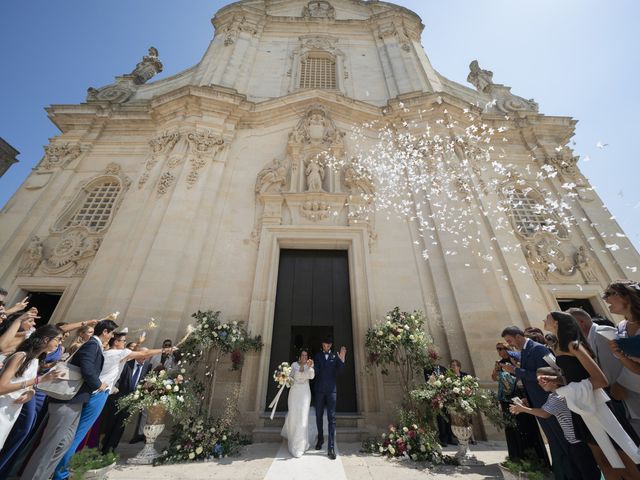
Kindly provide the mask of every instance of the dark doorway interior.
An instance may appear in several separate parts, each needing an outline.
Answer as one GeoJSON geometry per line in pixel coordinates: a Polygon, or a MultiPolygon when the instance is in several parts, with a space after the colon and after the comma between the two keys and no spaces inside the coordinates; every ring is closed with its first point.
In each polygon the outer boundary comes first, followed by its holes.
{"type": "Polygon", "coordinates": [[[27,292],[29,299],[29,304],[28,308],[35,307],[38,309],[38,314],[41,318],[37,320],[36,325],[37,327],[49,323],[50,320],[57,306],[62,295],[62,293],[43,292],[27,292]]]}
{"type": "Polygon", "coordinates": [[[592,316],[596,316],[596,313],[591,303],[588,299],[557,299],[558,304],[563,312],[571,308],[580,308],[584,310],[592,316]]]}
{"type": "MultiPolygon", "coordinates": [[[[348,349],[346,366],[338,375],[337,388],[337,412],[357,412],[355,381],[355,368],[353,360],[353,345],[349,280],[348,255],[347,251],[319,250],[281,250],[279,267],[270,363],[270,372],[274,371],[281,362],[292,362],[297,360],[299,349],[303,347],[310,349],[311,356],[321,350],[321,339],[328,335],[333,335],[335,352],[343,345],[348,349]]],[[[278,392],[274,381],[269,381],[267,395],[267,406],[278,392]]],[[[278,411],[287,411],[287,401],[285,397],[278,403],[278,411]]]]}

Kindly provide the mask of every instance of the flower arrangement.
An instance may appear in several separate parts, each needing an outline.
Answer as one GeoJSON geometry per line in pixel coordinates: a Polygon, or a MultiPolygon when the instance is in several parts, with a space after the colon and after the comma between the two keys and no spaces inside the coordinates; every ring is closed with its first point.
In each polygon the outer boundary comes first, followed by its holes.
{"type": "Polygon", "coordinates": [[[477,378],[469,375],[460,378],[451,371],[444,375],[432,375],[427,382],[411,392],[411,396],[413,400],[429,409],[444,411],[452,416],[467,420],[476,413],[484,413],[490,421],[497,426],[501,425],[501,410],[495,394],[485,389],[480,388],[477,378]]]}
{"type": "Polygon", "coordinates": [[[97,448],[85,448],[73,455],[69,463],[69,469],[71,470],[73,479],[81,480],[85,479],[85,474],[90,473],[93,471],[104,469],[115,464],[119,456],[111,451],[106,454],[102,454],[97,448]]]}
{"type": "Polygon", "coordinates": [[[414,375],[422,373],[424,369],[434,367],[438,359],[437,351],[433,347],[433,340],[424,330],[425,321],[424,314],[418,310],[412,313],[402,312],[399,307],[395,307],[392,311],[388,312],[383,321],[366,331],[365,348],[369,363],[368,368],[375,367],[380,369],[382,374],[389,375],[391,366],[397,368],[400,374],[399,379],[406,397],[414,385],[414,375]]]}
{"type": "Polygon", "coordinates": [[[150,407],[164,406],[169,414],[174,417],[180,417],[188,409],[185,405],[189,405],[194,401],[191,397],[191,393],[187,387],[188,383],[180,373],[168,373],[165,369],[158,372],[151,372],[145,377],[144,382],[139,383],[134,391],[121,399],[118,403],[120,408],[128,410],[132,414],[136,412],[147,410],[150,407]]]}
{"type": "Polygon", "coordinates": [[[289,388],[293,385],[294,381],[293,377],[291,376],[292,368],[288,362],[282,362],[274,372],[273,377],[274,381],[281,387],[285,386],[289,388]]]}
{"type": "Polygon", "coordinates": [[[259,351],[262,347],[261,336],[253,336],[244,328],[243,323],[238,321],[224,322],[220,319],[221,311],[198,311],[191,316],[196,319],[196,325],[190,335],[182,342],[181,350],[186,360],[192,363],[196,362],[205,351],[214,351],[217,359],[223,354],[231,354],[232,366],[234,370],[239,369],[242,365],[245,353],[249,351],[259,351]]]}
{"type": "Polygon", "coordinates": [[[397,457],[403,457],[408,458],[414,461],[429,461],[435,463],[443,463],[448,461],[448,457],[444,456],[438,442],[436,433],[432,430],[423,428],[416,424],[405,424],[401,423],[397,425],[390,425],[387,432],[383,433],[380,439],[370,441],[365,443],[364,447],[367,452],[382,455],[390,458],[397,457]]]}
{"type": "Polygon", "coordinates": [[[248,439],[238,433],[232,431],[226,422],[207,417],[202,418],[191,418],[176,425],[170,438],[170,445],[155,462],[159,464],[176,463],[208,460],[214,458],[221,458],[237,453],[240,447],[249,443],[248,439]]]}

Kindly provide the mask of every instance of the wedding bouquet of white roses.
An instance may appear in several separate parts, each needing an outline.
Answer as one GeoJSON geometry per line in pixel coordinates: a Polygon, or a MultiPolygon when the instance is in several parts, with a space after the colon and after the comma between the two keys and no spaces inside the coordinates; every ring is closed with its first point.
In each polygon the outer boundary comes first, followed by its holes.
{"type": "Polygon", "coordinates": [[[186,389],[186,382],[182,374],[173,375],[168,373],[165,369],[159,372],[152,372],[142,381],[138,384],[133,392],[123,398],[118,402],[121,409],[126,409],[132,414],[135,412],[143,411],[151,407],[163,406],[171,416],[175,416],[185,409],[185,404],[189,398],[189,394],[186,389]]]}

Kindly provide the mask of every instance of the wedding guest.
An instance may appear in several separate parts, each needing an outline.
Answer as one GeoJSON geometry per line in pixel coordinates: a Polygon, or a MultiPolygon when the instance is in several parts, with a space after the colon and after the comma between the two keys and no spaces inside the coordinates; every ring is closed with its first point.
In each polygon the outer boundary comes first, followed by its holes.
{"type": "Polygon", "coordinates": [[[0,327],[0,353],[7,355],[14,352],[19,344],[31,334],[34,328],[36,320],[40,318],[35,307],[22,314],[17,313],[7,317],[7,319],[0,327]]]}
{"type": "MultiPolygon", "coordinates": [[[[509,459],[515,460],[527,458],[527,450],[533,449],[539,459],[544,459],[543,463],[549,465],[547,454],[536,419],[530,416],[516,416],[514,425],[508,424],[504,427],[509,459]]],[[[498,398],[503,414],[511,417],[509,409],[513,398],[525,399],[525,392],[520,382],[511,374],[502,370],[502,365],[506,364],[517,365],[516,359],[511,355],[510,347],[505,343],[499,342],[496,346],[496,350],[500,359],[495,362],[495,366],[491,376],[493,380],[498,382],[498,398]]]]}
{"type": "Polygon", "coordinates": [[[103,343],[107,343],[113,335],[113,331],[117,329],[117,324],[110,320],[102,320],[95,327],[94,335],[89,341],[82,345],[70,361],[70,364],[79,366],[84,381],[77,394],[68,401],[62,401],[51,399],[48,406],[49,419],[43,434],[37,455],[33,455],[29,461],[22,475],[22,480],[46,480],[52,475],[56,465],[66,452],[73,438],[78,425],[84,404],[100,398],[102,394],[108,385],[100,381],[99,376],[104,362],[103,351],[103,343]]]}
{"type": "MultiPolygon", "coordinates": [[[[450,415],[443,411],[437,413],[436,422],[438,430],[438,439],[441,446],[445,447],[449,445],[458,445],[458,441],[454,438],[451,426],[451,420],[450,415]]],[[[424,375],[425,381],[428,381],[431,375],[439,376],[440,375],[446,375],[447,367],[441,365],[437,365],[430,369],[424,369],[424,375]]]]}
{"type": "MultiPolygon", "coordinates": [[[[575,471],[579,473],[582,480],[600,480],[601,473],[590,449],[584,442],[577,439],[575,433],[571,413],[564,399],[555,393],[556,388],[556,384],[549,382],[539,382],[540,386],[549,393],[547,400],[540,408],[531,408],[521,403],[515,403],[510,406],[510,412],[514,414],[519,418],[522,417],[519,413],[524,413],[544,419],[548,419],[553,415],[557,420],[563,431],[564,436],[568,443],[570,452],[569,458],[575,471]]],[[[537,375],[555,376],[559,373],[551,368],[544,367],[537,370],[537,375]]]]}
{"type": "Polygon", "coordinates": [[[524,336],[534,341],[543,345],[545,345],[546,344],[544,336],[544,334],[541,329],[533,327],[527,327],[524,331],[524,336]]]}
{"type": "Polygon", "coordinates": [[[462,371],[462,366],[460,361],[456,359],[452,359],[450,362],[449,366],[449,370],[453,372],[456,376],[461,378],[466,376],[470,374],[467,373],[462,371]]]}
{"type": "Polygon", "coordinates": [[[160,370],[164,369],[169,370],[173,369],[178,363],[180,359],[179,353],[172,348],[172,339],[167,339],[163,341],[162,349],[162,353],[154,356],[151,358],[150,362],[153,370],[160,370]]]}
{"type": "Polygon", "coordinates": [[[25,403],[29,402],[33,398],[34,392],[33,387],[41,381],[46,381],[57,378],[59,374],[55,371],[38,377],[38,358],[44,353],[55,350],[61,339],[60,331],[52,326],[45,325],[18,346],[15,353],[6,359],[5,366],[0,374],[0,449],[4,448],[7,439],[25,403]]]}
{"type": "Polygon", "coordinates": [[[69,473],[67,467],[70,460],[100,415],[111,392],[123,369],[127,360],[139,358],[145,359],[153,355],[161,353],[161,349],[152,350],[144,352],[133,352],[125,348],[126,340],[126,333],[115,333],[108,341],[109,349],[103,352],[104,361],[99,378],[102,383],[107,385],[103,391],[92,395],[90,401],[84,405],[72,442],[56,467],[53,480],[63,480],[69,478],[69,473]]]}
{"type": "Polygon", "coordinates": [[[78,330],[76,337],[69,346],[67,353],[69,356],[75,353],[79,349],[81,345],[89,340],[93,336],[94,332],[94,327],[98,320],[93,321],[89,321],[81,322],[81,326],[78,330]]]}
{"type": "MultiPolygon", "coordinates": [[[[102,441],[101,450],[105,454],[116,449],[125,430],[125,422],[129,414],[127,411],[118,409],[117,402],[125,396],[135,391],[137,385],[141,382],[151,369],[151,364],[143,357],[139,357],[134,360],[127,361],[124,367],[117,383],[117,389],[115,393],[109,396],[104,412],[103,425],[104,436],[102,441]]],[[[140,352],[150,352],[144,347],[140,347],[140,352]]]]}
{"type": "MultiPolygon", "coordinates": [[[[528,405],[535,408],[539,408],[547,401],[548,393],[538,385],[536,373],[537,369],[548,365],[544,357],[551,353],[544,345],[525,337],[523,330],[516,326],[504,328],[501,335],[508,345],[521,351],[521,357],[520,368],[512,365],[502,365],[502,370],[512,374],[523,383],[528,405]]],[[[547,419],[537,419],[548,440],[552,458],[552,467],[556,479],[571,478],[579,478],[578,472],[574,471],[569,458],[569,448],[561,428],[554,416],[547,419]]]]}
{"type": "MultiPolygon", "coordinates": [[[[558,337],[558,348],[556,352],[556,363],[562,371],[568,385],[556,389],[559,395],[565,397],[572,414],[572,419],[577,439],[586,443],[591,450],[595,459],[606,478],[616,478],[621,476],[626,479],[640,479],[640,473],[635,464],[640,462],[637,446],[606,405],[602,404],[599,398],[608,399],[602,389],[608,386],[607,378],[595,361],[593,354],[587,341],[574,318],[566,312],[550,312],[544,321],[544,328],[558,337]],[[616,444],[613,444],[609,435],[614,435],[616,444]],[[588,388],[584,382],[589,381],[588,388]]],[[[543,383],[548,380],[541,377],[543,383]]]]}

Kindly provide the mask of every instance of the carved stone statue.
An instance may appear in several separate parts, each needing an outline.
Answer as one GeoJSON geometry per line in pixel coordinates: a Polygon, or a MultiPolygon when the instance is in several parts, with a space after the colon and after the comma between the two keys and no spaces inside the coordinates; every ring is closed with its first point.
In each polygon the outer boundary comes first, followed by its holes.
{"type": "Polygon", "coordinates": [[[158,73],[162,72],[163,68],[163,64],[158,60],[158,50],[154,47],[149,47],[148,54],[144,56],[141,62],[139,62],[131,73],[134,78],[134,84],[140,85],[145,83],[158,73]]]}
{"type": "Polygon", "coordinates": [[[270,164],[265,167],[258,173],[256,181],[255,190],[256,193],[264,193],[270,191],[281,191],[286,184],[288,169],[284,162],[279,161],[278,159],[274,158],[271,164],[270,164]]]}
{"type": "Polygon", "coordinates": [[[369,175],[365,172],[358,172],[351,163],[344,167],[344,184],[350,193],[355,194],[359,193],[361,194],[370,195],[374,193],[374,187],[369,175]]]}
{"type": "Polygon", "coordinates": [[[590,260],[586,249],[584,246],[580,246],[574,256],[575,265],[581,269],[589,267],[590,260]]]}
{"type": "Polygon", "coordinates": [[[325,173],[323,168],[320,164],[317,159],[313,159],[309,161],[305,170],[305,174],[307,177],[307,191],[312,192],[323,192],[322,183],[325,173]]]}
{"type": "Polygon", "coordinates": [[[335,9],[329,2],[325,1],[311,1],[303,9],[302,16],[306,18],[326,18],[335,19],[335,9]]]}
{"type": "Polygon", "coordinates": [[[494,84],[493,79],[492,81],[493,72],[486,70],[480,68],[477,60],[473,60],[469,66],[470,72],[467,78],[468,82],[474,85],[479,92],[485,92],[486,88],[490,85],[494,84]]]}
{"type": "Polygon", "coordinates": [[[19,269],[19,274],[26,274],[30,275],[33,274],[41,262],[44,258],[44,252],[43,245],[39,237],[35,235],[30,238],[30,242],[24,254],[22,264],[19,269]]]}

